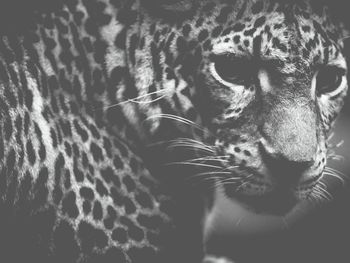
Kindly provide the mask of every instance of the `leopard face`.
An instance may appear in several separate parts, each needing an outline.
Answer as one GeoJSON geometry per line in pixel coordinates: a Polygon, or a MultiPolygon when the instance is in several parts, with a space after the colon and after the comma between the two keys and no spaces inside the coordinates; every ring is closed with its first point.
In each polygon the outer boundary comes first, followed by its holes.
{"type": "MultiPolygon", "coordinates": [[[[331,40],[320,26],[321,20],[313,19],[304,14],[298,14],[299,7],[295,7],[295,17],[290,18],[285,14],[269,14],[259,13],[241,18],[250,22],[238,22],[226,28],[226,32],[212,42],[213,49],[203,68],[203,87],[206,94],[200,100],[207,98],[207,105],[213,105],[210,110],[205,110],[208,125],[216,136],[214,144],[216,154],[223,157],[223,167],[242,178],[251,177],[237,189],[230,184],[225,189],[225,194],[229,196],[237,194],[261,196],[283,192],[283,196],[287,191],[297,199],[302,199],[310,195],[319,180],[327,180],[326,176],[322,177],[327,158],[327,138],[334,119],[343,104],[342,100],[347,91],[346,62],[337,43],[331,40]]],[[[261,3],[257,3],[251,7],[253,11],[261,3]]],[[[279,198],[278,203],[283,204],[279,198]]]]}
{"type": "MultiPolygon", "coordinates": [[[[149,136],[160,134],[164,115],[180,116],[201,127],[188,132],[189,136],[203,144],[208,153],[205,157],[217,168],[209,171],[215,185],[213,211],[220,200],[242,201],[255,211],[276,215],[285,215],[295,207],[296,203],[311,199],[327,199],[331,188],[329,182],[332,176],[326,165],[330,151],[327,141],[333,123],[342,106],[347,90],[347,64],[342,52],[344,48],[342,41],[345,32],[340,24],[332,20],[327,8],[319,7],[315,2],[303,1],[291,4],[268,1],[174,1],[160,4],[161,15],[149,11],[147,2],[142,5],[144,15],[140,16],[137,25],[129,31],[128,54],[136,80],[136,86],[139,90],[147,88],[153,94],[151,102],[140,106],[148,125],[149,136]]],[[[338,177],[338,184],[344,180],[338,177]]]]}

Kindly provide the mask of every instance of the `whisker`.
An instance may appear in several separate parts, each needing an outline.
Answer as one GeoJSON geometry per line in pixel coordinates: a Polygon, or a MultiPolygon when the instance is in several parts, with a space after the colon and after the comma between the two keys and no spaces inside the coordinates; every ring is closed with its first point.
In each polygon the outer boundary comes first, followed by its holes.
{"type": "Polygon", "coordinates": [[[176,139],[172,141],[173,143],[180,142],[185,142],[189,143],[196,144],[212,148],[213,146],[208,145],[204,143],[204,142],[189,138],[178,138],[180,139],[176,139]]]}
{"type": "Polygon", "coordinates": [[[221,181],[217,181],[216,183],[212,185],[211,189],[216,189],[224,185],[222,183],[221,181]]]}
{"type": "Polygon", "coordinates": [[[225,177],[231,173],[210,172],[202,172],[204,173],[200,173],[193,175],[189,176],[191,177],[186,178],[186,181],[207,181],[213,179],[213,178],[218,179],[227,178],[225,177]]]}
{"type": "Polygon", "coordinates": [[[213,190],[218,188],[219,187],[226,185],[232,185],[236,186],[237,184],[241,179],[240,177],[231,177],[227,178],[219,177],[215,182],[209,189],[209,190],[213,190]]]}
{"type": "Polygon", "coordinates": [[[188,125],[198,129],[204,132],[204,133],[208,133],[212,136],[215,136],[207,129],[202,127],[196,123],[192,121],[182,117],[175,115],[170,114],[166,114],[160,113],[162,114],[156,114],[149,117],[145,120],[145,121],[156,118],[161,118],[168,119],[180,122],[188,125]]]}
{"type": "Polygon", "coordinates": [[[213,168],[219,169],[223,167],[212,165],[199,163],[183,162],[173,162],[171,163],[165,164],[165,166],[176,165],[185,165],[196,166],[200,167],[213,168]]]}
{"type": "Polygon", "coordinates": [[[324,190],[324,189],[320,187],[316,187],[315,191],[319,194],[319,196],[328,201],[329,201],[331,200],[327,194],[324,190]]]}
{"type": "Polygon", "coordinates": [[[345,161],[345,157],[341,155],[334,154],[330,154],[328,157],[328,159],[339,161],[343,162],[345,161]]]}
{"type": "Polygon", "coordinates": [[[344,140],[342,140],[337,144],[336,143],[335,148],[339,148],[340,147],[344,144],[344,140]]]}
{"type": "Polygon", "coordinates": [[[180,145],[184,144],[195,145],[199,145],[208,149],[212,150],[213,148],[213,147],[204,143],[203,142],[188,138],[178,138],[180,139],[172,140],[170,142],[170,146],[173,145],[180,145]]]}
{"type": "Polygon", "coordinates": [[[311,196],[314,200],[316,202],[321,202],[325,199],[321,192],[317,189],[313,189],[312,195],[311,196]]]}
{"type": "Polygon", "coordinates": [[[197,184],[204,182],[212,181],[216,182],[220,180],[222,178],[218,176],[214,176],[210,177],[202,178],[203,179],[196,181],[199,183],[197,184]]]}
{"type": "Polygon", "coordinates": [[[341,40],[341,41],[345,41],[345,40],[350,38],[350,36],[344,36],[346,37],[342,37],[341,40]]]}
{"type": "Polygon", "coordinates": [[[207,156],[209,157],[204,157],[198,158],[187,160],[189,162],[203,162],[207,161],[224,162],[230,162],[227,160],[221,158],[225,158],[227,156],[207,156]]]}
{"type": "Polygon", "coordinates": [[[331,201],[333,198],[332,194],[327,190],[327,186],[326,184],[322,182],[318,182],[318,183],[315,188],[318,191],[324,196],[324,198],[328,200],[329,201],[331,201]]]}
{"type": "Polygon", "coordinates": [[[244,172],[242,171],[240,171],[236,169],[240,167],[236,165],[237,166],[230,166],[222,170],[223,171],[231,171],[229,172],[239,175],[237,176],[242,176],[240,175],[244,172]]]}
{"type": "Polygon", "coordinates": [[[217,184],[213,184],[209,187],[208,185],[207,189],[210,191],[214,191],[220,187],[218,186],[222,186],[221,185],[220,183],[215,183],[217,184]]]}
{"type": "Polygon", "coordinates": [[[327,139],[329,141],[334,137],[335,133],[333,132],[331,132],[327,139]]]}
{"type": "MultiPolygon", "coordinates": [[[[150,148],[153,147],[161,146],[165,148],[163,149],[170,150],[177,148],[182,148],[180,147],[187,148],[193,148],[200,149],[198,148],[205,149],[204,146],[187,142],[178,142],[174,140],[163,140],[165,141],[153,142],[148,144],[145,146],[150,148]]],[[[210,153],[213,152],[208,146],[206,149],[208,152],[210,149],[210,153]]]]}
{"type": "Polygon", "coordinates": [[[342,176],[347,177],[346,175],[338,170],[335,169],[327,166],[326,168],[325,166],[325,171],[328,171],[333,172],[337,174],[342,176]]]}
{"type": "Polygon", "coordinates": [[[342,185],[345,185],[346,184],[344,179],[338,175],[333,173],[325,172],[323,172],[323,175],[327,175],[337,179],[340,181],[341,181],[342,185]]]}
{"type": "Polygon", "coordinates": [[[228,178],[221,180],[221,183],[225,184],[226,183],[230,182],[235,183],[240,180],[242,180],[242,178],[240,177],[231,177],[233,178],[228,178]]]}
{"type": "Polygon", "coordinates": [[[333,168],[327,167],[325,167],[325,172],[329,174],[329,175],[337,178],[342,181],[345,186],[345,180],[349,180],[350,178],[349,176],[333,168]]]}
{"type": "Polygon", "coordinates": [[[240,189],[238,188],[237,185],[239,182],[237,181],[238,182],[232,181],[228,181],[220,184],[222,185],[220,186],[233,186],[236,190],[237,191],[240,189]]]}
{"type": "Polygon", "coordinates": [[[323,183],[324,187],[323,188],[321,183],[318,187],[319,190],[323,193],[324,193],[325,197],[327,197],[327,198],[330,202],[333,198],[333,196],[325,189],[326,187],[323,183]]]}
{"type": "Polygon", "coordinates": [[[191,178],[191,177],[195,179],[198,177],[203,177],[208,176],[208,177],[212,175],[223,175],[219,177],[222,179],[225,178],[228,178],[224,175],[231,175],[230,179],[231,178],[237,178],[239,177],[234,177],[232,174],[232,172],[225,172],[226,168],[222,168],[222,169],[216,171],[208,172],[204,172],[193,175],[189,178],[191,178]]]}
{"type": "Polygon", "coordinates": [[[221,186],[230,185],[236,185],[238,180],[241,180],[241,178],[228,178],[224,179],[222,177],[220,181],[219,179],[218,182],[214,185],[212,185],[216,188],[221,186]]]}
{"type": "Polygon", "coordinates": [[[172,144],[168,146],[168,148],[172,148],[179,147],[184,146],[182,147],[194,146],[198,148],[202,148],[205,149],[212,151],[214,151],[209,147],[198,144],[195,144],[187,142],[178,142],[176,143],[172,143],[172,144]]]}
{"type": "MultiPolygon", "coordinates": [[[[107,110],[124,104],[131,103],[129,102],[141,104],[144,102],[140,101],[137,101],[137,100],[148,97],[152,95],[169,91],[166,89],[162,89],[157,91],[156,91],[141,95],[137,97],[133,98],[131,98],[127,100],[111,105],[108,106],[103,108],[105,110],[107,110]]],[[[167,95],[162,95],[162,96],[153,100],[149,101],[149,103],[155,102],[155,101],[163,98],[167,95]]],[[[144,103],[146,103],[145,101],[144,103]]]]}
{"type": "Polygon", "coordinates": [[[315,201],[316,202],[322,201],[323,199],[323,198],[319,190],[317,189],[313,189],[313,190],[310,196],[309,197],[310,199],[315,201]]]}
{"type": "Polygon", "coordinates": [[[140,105],[145,104],[150,104],[158,101],[166,97],[166,95],[163,95],[159,97],[152,100],[144,101],[136,101],[132,100],[129,102],[133,102],[140,105]]]}
{"type": "Polygon", "coordinates": [[[190,178],[203,177],[208,175],[208,176],[212,175],[216,175],[223,174],[223,175],[228,174],[232,174],[229,172],[224,172],[217,171],[213,172],[205,172],[196,174],[189,177],[190,178]]]}
{"type": "Polygon", "coordinates": [[[197,185],[201,184],[202,183],[206,183],[206,184],[210,183],[210,185],[206,185],[206,189],[210,190],[210,191],[214,190],[218,187],[220,179],[222,178],[218,176],[219,177],[211,177],[205,178],[199,181],[198,181],[197,185]]]}
{"type": "Polygon", "coordinates": [[[170,145],[165,149],[167,150],[171,150],[177,148],[188,148],[198,150],[200,150],[207,153],[214,154],[215,152],[211,149],[207,147],[202,147],[204,146],[190,144],[184,143],[177,143],[179,144],[174,144],[170,145]]]}
{"type": "Polygon", "coordinates": [[[179,148],[181,147],[188,148],[192,148],[205,150],[209,152],[214,154],[215,153],[212,147],[203,143],[195,142],[197,141],[183,140],[175,140],[171,142],[170,142],[168,146],[167,147],[168,150],[175,148],[179,148]]]}
{"type": "Polygon", "coordinates": [[[318,184],[321,186],[325,189],[327,189],[327,185],[324,183],[319,181],[318,184]]]}
{"type": "Polygon", "coordinates": [[[159,141],[153,142],[148,144],[147,146],[155,146],[165,144],[171,144],[179,142],[183,142],[194,143],[209,146],[199,141],[194,140],[189,138],[179,138],[177,139],[169,140],[159,141]]]}
{"type": "Polygon", "coordinates": [[[241,188],[248,184],[250,182],[246,180],[250,178],[254,175],[252,174],[250,174],[246,177],[241,179],[244,179],[243,183],[237,187],[237,191],[241,188]]]}

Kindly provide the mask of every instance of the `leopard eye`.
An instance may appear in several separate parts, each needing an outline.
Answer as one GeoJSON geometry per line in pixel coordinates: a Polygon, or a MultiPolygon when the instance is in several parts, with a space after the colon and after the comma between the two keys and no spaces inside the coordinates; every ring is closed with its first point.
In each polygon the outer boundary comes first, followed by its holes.
{"type": "Polygon", "coordinates": [[[240,58],[234,58],[227,56],[222,56],[216,57],[213,61],[212,68],[212,72],[214,76],[220,82],[225,85],[229,84],[242,85],[246,85],[252,75],[252,69],[249,64],[250,64],[248,60],[240,58]]]}
{"type": "Polygon", "coordinates": [[[325,94],[331,93],[335,91],[341,86],[343,79],[346,73],[344,69],[334,66],[329,66],[323,68],[319,70],[316,76],[316,91],[318,96],[325,94]]]}

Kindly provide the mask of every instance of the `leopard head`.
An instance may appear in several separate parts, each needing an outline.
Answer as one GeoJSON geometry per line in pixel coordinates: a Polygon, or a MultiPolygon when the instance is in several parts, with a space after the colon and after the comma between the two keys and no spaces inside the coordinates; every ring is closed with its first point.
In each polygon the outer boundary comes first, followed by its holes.
{"type": "Polygon", "coordinates": [[[318,5],[316,1],[298,1],[291,3],[280,1],[222,1],[216,0],[194,1],[142,1],[137,7],[143,10],[128,32],[127,47],[129,66],[135,77],[136,90],[148,92],[147,100],[137,105],[137,110],[142,112],[141,118],[147,120],[147,136],[157,140],[166,118],[179,120],[174,126],[174,130],[181,130],[189,139],[181,139],[185,146],[191,143],[207,155],[196,159],[195,164],[205,162],[212,170],[202,173],[204,178],[215,185],[209,211],[211,220],[216,217],[217,207],[224,210],[234,203],[245,216],[247,204],[250,212],[284,216],[305,200],[324,200],[329,198],[332,183],[343,183],[344,179],[326,166],[331,151],[328,144],[328,138],[335,119],[341,109],[348,89],[346,60],[343,54],[345,28],[328,13],[327,7],[318,5]]]}

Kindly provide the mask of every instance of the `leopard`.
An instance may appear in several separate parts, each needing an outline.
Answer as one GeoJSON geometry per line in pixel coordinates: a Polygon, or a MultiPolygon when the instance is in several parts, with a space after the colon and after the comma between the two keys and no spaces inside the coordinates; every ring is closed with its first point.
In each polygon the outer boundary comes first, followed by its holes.
{"type": "Polygon", "coordinates": [[[348,88],[347,79],[346,44],[348,29],[325,4],[315,0],[282,1],[275,0],[62,0],[54,10],[34,12],[24,31],[4,31],[0,40],[0,165],[1,255],[13,262],[31,261],[36,262],[192,262],[215,263],[243,262],[231,255],[215,251],[211,244],[217,239],[279,231],[297,221],[316,206],[328,202],[341,185],[346,184],[347,176],[327,166],[327,161],[336,155],[329,138],[337,116],[343,107],[348,88]],[[184,231],[178,230],[187,222],[196,222],[184,231]],[[199,251],[193,259],[186,252],[199,251]],[[198,204],[187,197],[198,198],[198,204]]]}

